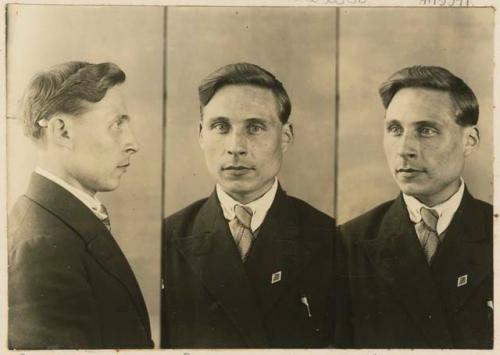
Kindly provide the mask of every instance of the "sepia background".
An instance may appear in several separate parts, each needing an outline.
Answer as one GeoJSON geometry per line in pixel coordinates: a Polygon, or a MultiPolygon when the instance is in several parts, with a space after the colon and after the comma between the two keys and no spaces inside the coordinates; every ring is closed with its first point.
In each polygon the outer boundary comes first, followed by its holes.
{"type": "Polygon", "coordinates": [[[155,345],[159,346],[159,301],[160,275],[161,195],[162,123],[163,17],[163,8],[157,7],[43,6],[19,5],[8,5],[7,69],[7,119],[8,210],[27,187],[31,173],[36,165],[36,152],[30,140],[22,134],[22,127],[15,118],[17,107],[23,91],[34,74],[66,61],[113,62],[120,66],[127,76],[123,89],[132,127],[141,150],[132,157],[131,166],[123,177],[119,188],[114,192],[98,194],[98,198],[105,204],[109,212],[114,236],[127,258],[137,278],[144,295],[150,317],[155,345]]]}
{"type": "Polygon", "coordinates": [[[236,62],[248,62],[256,64],[271,72],[283,83],[292,103],[290,122],[294,125],[295,142],[285,154],[279,179],[287,193],[302,199],[329,215],[334,216],[334,169],[335,57],[335,8],[286,8],[242,7],[234,8],[168,7],[167,23],[167,102],[165,190],[165,217],[210,194],[215,185],[206,168],[203,155],[198,143],[198,135],[200,115],[197,89],[201,80],[209,74],[224,65],[236,62]]]}
{"type": "Polygon", "coordinates": [[[378,86],[394,72],[405,67],[418,64],[443,66],[464,80],[476,94],[480,107],[479,128],[481,135],[481,146],[467,160],[464,178],[472,195],[489,203],[493,202],[493,46],[494,12],[492,8],[435,8],[431,9],[419,8],[352,8],[340,10],[339,23],[339,86],[338,177],[337,222],[343,223],[383,202],[395,198],[399,191],[387,166],[383,149],[383,123],[385,111],[378,95],[378,86]]]}

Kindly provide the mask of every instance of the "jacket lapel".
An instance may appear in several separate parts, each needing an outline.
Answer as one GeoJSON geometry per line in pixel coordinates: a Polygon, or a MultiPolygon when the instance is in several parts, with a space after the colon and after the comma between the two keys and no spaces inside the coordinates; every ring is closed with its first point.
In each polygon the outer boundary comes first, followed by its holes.
{"type": "Polygon", "coordinates": [[[101,231],[101,235],[95,238],[88,243],[88,249],[90,254],[99,262],[101,266],[107,270],[124,285],[130,294],[138,312],[149,337],[151,336],[150,331],[150,323],[148,313],[142,293],[134,274],[125,256],[116,242],[103,224],[105,231],[101,231]]]}
{"type": "Polygon", "coordinates": [[[438,280],[448,313],[451,317],[462,308],[466,301],[488,275],[491,275],[493,262],[492,257],[492,244],[485,227],[485,223],[492,223],[492,219],[485,221],[480,208],[466,189],[463,199],[447,231],[443,242],[439,248],[432,266],[438,280]],[[458,278],[466,275],[467,282],[462,281],[461,285],[458,284],[458,278]]]}
{"type": "Polygon", "coordinates": [[[300,238],[297,211],[293,210],[289,198],[283,190],[279,187],[274,201],[261,227],[245,265],[249,276],[258,294],[261,308],[264,316],[273,310],[275,305],[282,297],[287,295],[290,289],[297,284],[297,278],[319,248],[320,244],[315,238],[300,238]],[[273,274],[278,281],[272,282],[273,274]]]}
{"type": "Polygon", "coordinates": [[[441,303],[438,290],[432,276],[416,234],[414,227],[409,218],[402,196],[399,196],[390,207],[383,219],[378,232],[376,238],[362,242],[367,256],[381,278],[392,290],[395,296],[410,315],[413,320],[420,328],[424,336],[429,342],[430,347],[440,347],[445,348],[451,346],[451,337],[441,303]]]}
{"type": "Polygon", "coordinates": [[[64,222],[78,234],[87,246],[88,253],[106,270],[122,283],[129,293],[138,312],[145,328],[150,337],[150,327],[148,314],[143,297],[132,270],[120,248],[104,224],[78,199],[66,190],[55,183],[38,174],[34,173],[26,196],[48,210],[64,222]]]}
{"type": "Polygon", "coordinates": [[[223,216],[215,191],[201,208],[193,224],[192,235],[171,240],[171,242],[180,252],[186,260],[195,274],[227,313],[249,347],[265,347],[268,343],[263,324],[257,304],[245,270],[227,223],[223,216]]]}

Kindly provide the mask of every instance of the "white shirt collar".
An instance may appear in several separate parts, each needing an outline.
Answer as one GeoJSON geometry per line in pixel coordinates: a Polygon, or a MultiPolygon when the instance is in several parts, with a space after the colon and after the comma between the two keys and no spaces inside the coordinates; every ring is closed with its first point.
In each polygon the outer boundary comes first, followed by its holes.
{"type": "Polygon", "coordinates": [[[36,173],[48,179],[57,184],[69,192],[73,195],[79,200],[87,207],[101,220],[107,217],[100,212],[102,203],[95,197],[92,196],[71,185],[59,177],[48,171],[40,167],[36,167],[35,170],[36,173]]]}
{"type": "Polygon", "coordinates": [[[422,219],[420,212],[421,207],[435,210],[438,213],[439,217],[436,229],[439,235],[447,229],[455,213],[460,205],[465,189],[463,178],[460,178],[460,186],[457,192],[447,200],[433,207],[429,207],[422,203],[414,197],[403,193],[403,197],[409,213],[410,219],[413,223],[419,223],[422,219]]]}
{"type": "Polygon", "coordinates": [[[247,204],[243,204],[235,200],[223,190],[219,184],[216,185],[216,192],[222,208],[225,218],[229,221],[235,218],[234,209],[235,205],[242,205],[250,208],[253,212],[251,223],[252,233],[259,228],[263,222],[266,215],[274,200],[278,187],[278,181],[276,177],[272,186],[262,197],[247,204]]]}

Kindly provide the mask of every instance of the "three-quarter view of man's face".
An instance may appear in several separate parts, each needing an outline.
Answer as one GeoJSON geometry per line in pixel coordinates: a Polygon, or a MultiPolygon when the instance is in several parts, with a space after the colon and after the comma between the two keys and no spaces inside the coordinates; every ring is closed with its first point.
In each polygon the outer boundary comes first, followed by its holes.
{"type": "Polygon", "coordinates": [[[272,91],[268,89],[249,85],[228,85],[219,89],[203,109],[202,120],[200,128],[199,142],[204,154],[208,170],[216,182],[220,184],[224,191],[240,202],[245,203],[251,202],[265,193],[271,186],[281,167],[283,153],[286,151],[293,138],[292,131],[289,124],[284,124],[280,121],[278,113],[278,105],[272,91]]]}
{"type": "Polygon", "coordinates": [[[129,119],[121,91],[117,85],[108,90],[103,99],[96,103],[86,103],[86,111],[82,114],[71,119],[69,132],[71,143],[66,163],[66,169],[73,183],[89,193],[93,194],[99,191],[110,191],[116,189],[119,185],[121,177],[126,171],[127,167],[130,163],[130,158],[138,149],[137,143],[131,129],[129,119]]]}
{"type": "Polygon", "coordinates": [[[478,144],[478,137],[476,129],[472,126],[461,126],[456,121],[456,107],[448,92],[422,88],[403,88],[396,93],[386,110],[384,137],[384,148],[390,170],[401,191],[431,205],[442,202],[451,196],[457,189],[464,166],[465,158],[478,144]]]}

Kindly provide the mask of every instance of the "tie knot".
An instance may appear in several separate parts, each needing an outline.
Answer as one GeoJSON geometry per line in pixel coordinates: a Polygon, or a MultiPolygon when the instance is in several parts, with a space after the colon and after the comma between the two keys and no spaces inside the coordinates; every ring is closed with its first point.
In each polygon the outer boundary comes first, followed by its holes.
{"type": "Polygon", "coordinates": [[[236,217],[245,228],[251,229],[251,221],[253,214],[252,210],[248,207],[240,205],[234,205],[234,210],[236,217]]]}
{"type": "Polygon", "coordinates": [[[99,211],[97,211],[101,214],[107,216],[105,217],[109,217],[108,212],[106,208],[102,203],[99,208],[99,211]]]}
{"type": "Polygon", "coordinates": [[[435,232],[436,232],[438,219],[438,214],[435,210],[422,207],[420,210],[420,212],[422,219],[428,228],[435,232]]]}
{"type": "Polygon", "coordinates": [[[110,220],[108,212],[106,208],[103,204],[101,204],[98,211],[98,217],[108,230],[111,230],[110,220]]]}

